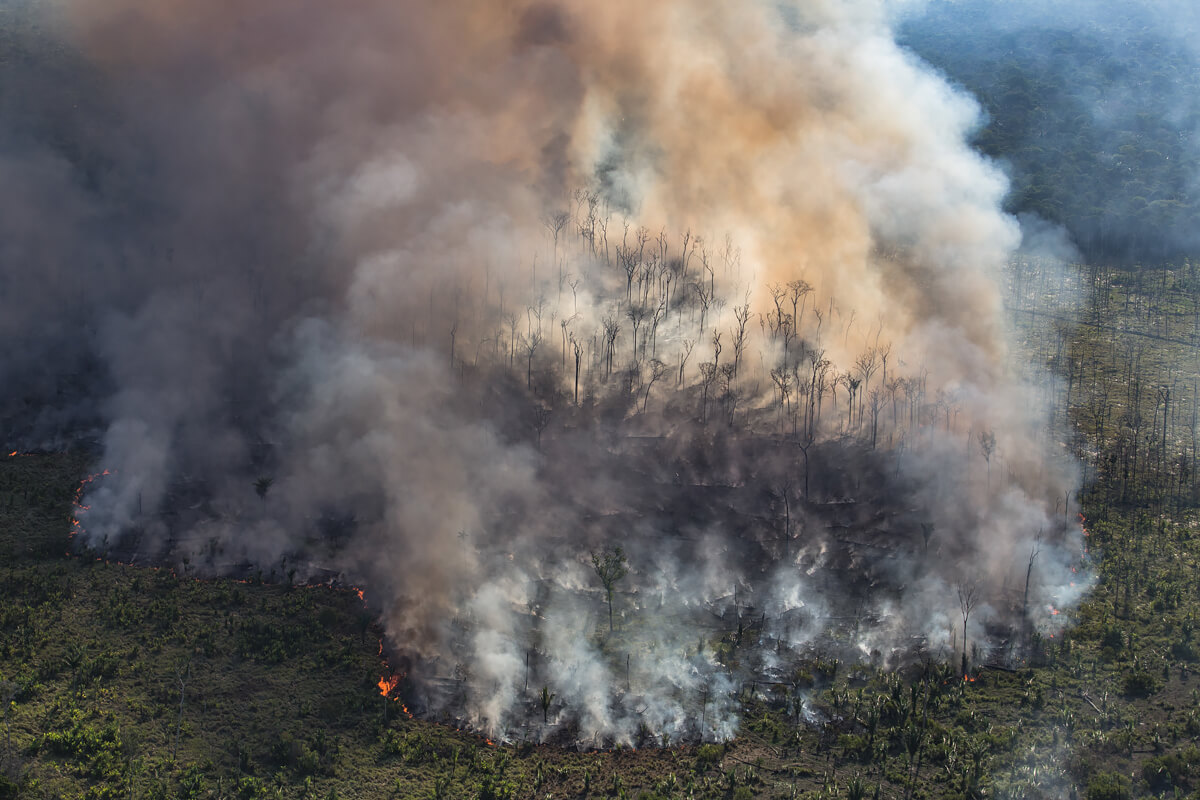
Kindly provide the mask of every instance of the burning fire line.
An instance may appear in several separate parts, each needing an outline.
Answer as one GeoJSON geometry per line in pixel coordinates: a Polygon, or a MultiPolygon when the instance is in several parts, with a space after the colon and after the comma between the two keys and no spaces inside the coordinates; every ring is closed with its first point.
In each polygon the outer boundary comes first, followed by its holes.
{"type": "MultiPolygon", "coordinates": [[[[396,691],[405,674],[392,672],[384,654],[384,640],[380,637],[377,655],[382,659],[387,672],[377,683],[381,696],[396,702],[407,717],[414,718],[412,713],[396,691]]],[[[103,477],[115,474],[110,470],[106,469],[100,472],[89,475],[82,479],[76,491],[72,502],[75,512],[71,521],[72,526],[69,535],[72,539],[84,529],[79,513],[89,511],[91,507],[83,503],[82,499],[88,485],[103,477]]],[[[304,588],[330,588],[339,591],[351,591],[355,593],[365,609],[369,607],[363,588],[352,586],[345,589],[320,582],[319,584],[305,584],[304,588]]],[[[113,562],[98,556],[97,561],[116,564],[120,566],[135,566],[119,561],[113,562]]],[[[495,746],[495,742],[485,737],[484,740],[488,746],[495,746]]],[[[173,568],[168,570],[173,577],[180,577],[173,568]]],[[[239,579],[237,583],[250,584],[248,579],[239,579]]],[[[193,581],[208,582],[201,578],[192,576],[193,581]]],[[[21,455],[15,450],[9,457],[21,455]]],[[[155,572],[161,569],[157,566],[150,566],[155,572]]],[[[75,555],[68,551],[67,556],[75,555]]]]}
{"type": "MultiPolygon", "coordinates": [[[[80,512],[88,512],[91,507],[82,503],[83,495],[88,485],[101,478],[114,473],[106,468],[101,472],[89,475],[82,479],[75,492],[72,504],[75,510],[71,522],[72,526],[68,536],[72,538],[84,530],[80,517],[80,512]]],[[[381,678],[377,684],[383,697],[392,699],[398,704],[405,715],[412,719],[412,714],[398,694],[391,695],[405,675],[392,673],[381,678]]],[[[364,608],[368,607],[364,589],[353,586],[348,589],[354,592],[362,603],[364,608]]],[[[384,644],[381,636],[379,643],[378,656],[382,658],[384,653],[384,644]]],[[[306,588],[314,588],[321,586],[328,588],[339,588],[323,584],[305,584],[306,588]]],[[[174,569],[170,569],[170,574],[175,577],[179,577],[174,569]]],[[[9,454],[10,458],[19,455],[18,450],[9,454]]],[[[237,583],[250,584],[249,580],[241,579],[237,583]]],[[[97,561],[110,562],[106,559],[97,556],[97,561]]],[[[134,566],[117,561],[119,566],[134,566]]],[[[201,578],[193,576],[193,580],[204,582],[201,578]]],[[[491,740],[486,740],[489,745],[495,745],[491,740]]],[[[153,565],[152,569],[159,571],[159,567],[153,565]]],[[[68,551],[66,555],[70,557],[72,553],[68,551]]],[[[383,658],[385,667],[388,661],[383,658]]]]}

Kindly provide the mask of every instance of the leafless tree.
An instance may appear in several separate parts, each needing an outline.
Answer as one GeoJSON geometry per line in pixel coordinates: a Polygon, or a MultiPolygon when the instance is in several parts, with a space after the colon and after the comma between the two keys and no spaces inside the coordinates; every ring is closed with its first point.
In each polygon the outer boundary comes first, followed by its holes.
{"type": "Polygon", "coordinates": [[[656,339],[657,329],[659,325],[666,316],[666,301],[661,299],[657,306],[655,306],[650,319],[651,326],[650,331],[651,355],[656,357],[656,339]]]}
{"type": "Polygon", "coordinates": [[[697,281],[692,283],[692,288],[701,312],[700,323],[700,333],[703,334],[705,326],[707,314],[713,299],[712,295],[708,288],[703,281],[697,281]]]}
{"type": "Polygon", "coordinates": [[[574,356],[575,371],[574,380],[574,402],[577,406],[579,402],[579,385],[581,358],[583,353],[583,344],[572,336],[572,341],[574,356]]]}
{"type": "Polygon", "coordinates": [[[685,338],[682,342],[683,350],[680,357],[680,362],[677,383],[677,385],[682,385],[684,378],[685,367],[694,347],[696,340],[689,338],[685,338]]]}
{"type": "Polygon", "coordinates": [[[791,418],[791,403],[790,399],[793,387],[794,375],[791,371],[781,368],[771,369],[770,375],[779,392],[779,408],[782,419],[786,409],[787,418],[791,418]]]}
{"type": "Polygon", "coordinates": [[[702,395],[702,411],[701,420],[706,422],[707,416],[707,402],[710,388],[717,376],[717,365],[713,362],[703,362],[699,367],[701,375],[702,395]]]}
{"type": "Polygon", "coordinates": [[[604,329],[604,333],[606,345],[606,378],[611,377],[616,339],[621,328],[614,317],[604,317],[602,322],[604,329]]]}
{"type": "Polygon", "coordinates": [[[792,306],[796,329],[800,328],[802,323],[803,303],[808,294],[812,292],[812,286],[802,279],[798,279],[788,283],[788,291],[792,306]]]}
{"type": "Polygon", "coordinates": [[[1022,619],[1027,625],[1028,619],[1028,607],[1032,573],[1037,558],[1040,553],[1041,544],[1043,536],[1043,531],[1039,530],[1032,546],[1028,560],[1024,591],[1022,613],[1022,619]]]}
{"type": "Polygon", "coordinates": [[[561,264],[558,259],[557,252],[560,235],[572,217],[566,210],[554,212],[548,213],[543,217],[542,222],[552,237],[553,245],[553,259],[559,270],[558,286],[561,293],[564,278],[561,264]]]}
{"type": "Polygon", "coordinates": [[[633,350],[632,355],[634,364],[640,363],[638,356],[638,333],[641,326],[645,320],[648,314],[646,307],[640,304],[631,304],[628,308],[626,314],[631,321],[633,328],[633,333],[632,337],[633,345],[633,350]]]}
{"type": "Polygon", "coordinates": [[[751,314],[748,302],[733,309],[737,327],[731,330],[734,350],[734,372],[736,377],[747,341],[746,326],[751,314]]]}
{"type": "Polygon", "coordinates": [[[536,352],[542,341],[542,334],[540,332],[533,332],[528,336],[524,338],[525,351],[527,358],[527,389],[532,389],[532,365],[536,352]]]}
{"type": "Polygon", "coordinates": [[[963,676],[968,675],[968,625],[969,617],[979,600],[977,583],[973,582],[959,582],[956,587],[958,600],[963,621],[963,646],[961,663],[963,676]]]}
{"type": "Polygon", "coordinates": [[[540,452],[541,441],[544,430],[548,427],[552,414],[552,410],[549,406],[539,403],[534,406],[533,413],[534,425],[537,438],[537,448],[540,452]]]}
{"type": "Polygon", "coordinates": [[[667,365],[659,359],[655,358],[649,362],[650,371],[649,378],[645,388],[645,394],[643,402],[643,414],[646,413],[650,393],[654,383],[663,377],[667,370],[667,365]]]}

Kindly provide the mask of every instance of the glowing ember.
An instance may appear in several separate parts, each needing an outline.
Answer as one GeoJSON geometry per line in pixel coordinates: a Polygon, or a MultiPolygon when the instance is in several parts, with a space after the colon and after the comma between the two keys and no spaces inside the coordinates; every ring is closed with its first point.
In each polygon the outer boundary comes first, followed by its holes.
{"type": "Polygon", "coordinates": [[[18,455],[18,451],[14,451],[10,453],[9,452],[9,457],[13,457],[18,455]]]}

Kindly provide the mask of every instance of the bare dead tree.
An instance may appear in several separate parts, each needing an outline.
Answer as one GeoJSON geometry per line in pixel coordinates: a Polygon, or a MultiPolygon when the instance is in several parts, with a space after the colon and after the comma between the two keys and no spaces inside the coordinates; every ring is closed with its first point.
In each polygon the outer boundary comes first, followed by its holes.
{"type": "Polygon", "coordinates": [[[796,336],[797,332],[794,324],[792,315],[788,314],[783,314],[779,321],[779,331],[783,338],[784,344],[784,365],[787,366],[789,362],[789,357],[790,343],[796,336]]]}
{"type": "Polygon", "coordinates": [[[647,411],[649,396],[654,383],[663,377],[667,370],[667,365],[656,357],[649,362],[650,371],[649,378],[645,388],[645,394],[643,402],[643,415],[647,411]]]}
{"type": "Polygon", "coordinates": [[[979,599],[978,592],[978,585],[974,582],[959,582],[956,587],[958,600],[963,621],[963,647],[961,663],[963,676],[968,675],[968,623],[970,614],[977,604],[979,599]]]}
{"type": "Polygon", "coordinates": [[[583,344],[572,336],[572,343],[573,347],[575,368],[574,383],[574,402],[577,406],[579,402],[579,385],[581,358],[583,353],[583,344]]]}
{"type": "Polygon", "coordinates": [[[568,327],[576,319],[578,315],[574,315],[571,317],[560,320],[560,324],[562,339],[562,368],[565,373],[566,366],[566,346],[569,339],[569,334],[568,327]]]}
{"type": "Polygon", "coordinates": [[[879,417],[881,408],[883,401],[883,394],[877,389],[873,389],[868,393],[869,401],[869,406],[871,417],[871,448],[876,450],[878,437],[879,417]]]}
{"type": "Polygon", "coordinates": [[[542,341],[542,335],[539,330],[538,332],[532,332],[528,337],[524,337],[525,352],[527,357],[527,389],[532,389],[532,365],[536,352],[542,341]]]}
{"type": "Polygon", "coordinates": [[[677,383],[677,385],[682,385],[684,378],[685,367],[697,340],[686,338],[682,341],[683,349],[680,358],[680,362],[677,383]]]}
{"type": "Polygon", "coordinates": [[[617,246],[616,251],[618,263],[626,275],[627,296],[626,303],[632,303],[632,287],[634,278],[637,272],[638,264],[636,253],[634,250],[623,243],[617,246]]]}
{"type": "Polygon", "coordinates": [[[785,514],[784,521],[785,522],[783,535],[784,543],[784,560],[788,561],[790,557],[791,521],[791,495],[792,487],[789,482],[777,488],[777,493],[783,501],[785,514]]]}
{"type": "Polygon", "coordinates": [[[620,331],[620,327],[615,318],[610,316],[603,319],[604,334],[606,345],[606,378],[611,377],[616,339],[620,331]]]}
{"type": "Polygon", "coordinates": [[[537,440],[537,448],[540,452],[541,441],[544,430],[548,427],[552,414],[552,409],[546,405],[539,403],[534,406],[533,413],[533,417],[537,440]]]}
{"type": "Polygon", "coordinates": [[[695,281],[691,286],[701,311],[700,326],[700,333],[703,334],[707,316],[713,297],[707,286],[701,281],[695,281]]]}
{"type": "Polygon", "coordinates": [[[1043,536],[1043,531],[1039,530],[1032,546],[1028,560],[1023,599],[1022,616],[1023,623],[1028,624],[1028,607],[1032,573],[1037,558],[1040,553],[1041,544],[1043,536]]]}
{"type": "Polygon", "coordinates": [[[782,422],[784,411],[786,405],[787,415],[791,417],[791,407],[790,398],[793,385],[793,373],[785,369],[777,368],[771,370],[770,375],[779,392],[779,408],[782,422]]]}
{"type": "Polygon", "coordinates": [[[734,372],[736,377],[747,342],[746,326],[751,315],[749,303],[747,302],[742,305],[734,308],[734,314],[737,324],[735,328],[731,329],[734,351],[734,372]]]}
{"type": "MultiPolygon", "coordinates": [[[[863,391],[859,398],[863,398],[869,393],[871,377],[878,368],[878,354],[875,348],[870,348],[864,353],[860,354],[856,360],[856,365],[863,384],[863,391]]],[[[861,424],[862,410],[862,399],[860,399],[860,404],[859,415],[861,424]]]]}
{"type": "Polygon", "coordinates": [[[640,363],[637,350],[638,334],[640,328],[649,313],[645,306],[638,304],[631,304],[628,308],[626,314],[633,326],[633,333],[632,338],[633,344],[632,359],[634,364],[640,363]]]}
{"type": "Polygon", "coordinates": [[[701,421],[707,421],[707,402],[710,388],[717,376],[717,365],[713,362],[703,362],[699,367],[701,375],[702,395],[702,410],[701,421]]]}
{"type": "Polygon", "coordinates": [[[542,218],[542,222],[552,237],[553,245],[553,257],[555,264],[558,268],[558,287],[561,294],[564,278],[562,266],[558,259],[557,252],[560,235],[572,217],[566,210],[548,213],[542,218]]]}
{"type": "Polygon", "coordinates": [[[650,322],[651,326],[650,331],[651,355],[656,357],[656,339],[657,329],[659,325],[666,316],[666,304],[665,300],[661,300],[651,313],[650,322]]]}
{"type": "Polygon", "coordinates": [[[812,286],[807,282],[799,278],[788,283],[788,291],[792,306],[793,316],[797,330],[802,326],[803,302],[806,298],[808,294],[812,292],[812,286]]]}

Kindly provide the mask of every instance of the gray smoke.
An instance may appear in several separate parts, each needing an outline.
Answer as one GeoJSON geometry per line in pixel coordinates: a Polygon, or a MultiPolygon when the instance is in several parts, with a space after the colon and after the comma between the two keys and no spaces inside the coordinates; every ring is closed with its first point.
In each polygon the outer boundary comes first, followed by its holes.
{"type": "Polygon", "coordinates": [[[95,437],[109,478],[88,485],[81,544],[127,558],[165,560],[210,574],[258,570],[303,581],[335,573],[365,589],[418,711],[460,719],[492,735],[595,744],[728,737],[737,729],[735,693],[743,681],[784,677],[814,648],[893,665],[923,647],[946,659],[963,646],[956,586],[979,588],[968,638],[986,649],[1055,623],[1047,609],[1075,603],[1080,540],[1066,496],[1076,470],[1058,455],[1038,397],[1012,364],[1000,284],[1000,270],[1021,241],[1018,223],[1000,211],[1006,180],[966,145],[979,109],[893,41],[890,3],[611,3],[373,1],[340,4],[155,2],[67,0],[46,11],[13,9],[23,58],[5,62],[1,137],[5,332],[22,345],[3,364],[6,418],[27,444],[95,437]],[[630,573],[615,584],[611,633],[606,599],[590,557],[622,546],[630,573]],[[1036,569],[1024,604],[1026,561],[1037,551],[1036,569]],[[554,697],[542,724],[541,688],[554,697]]]}

